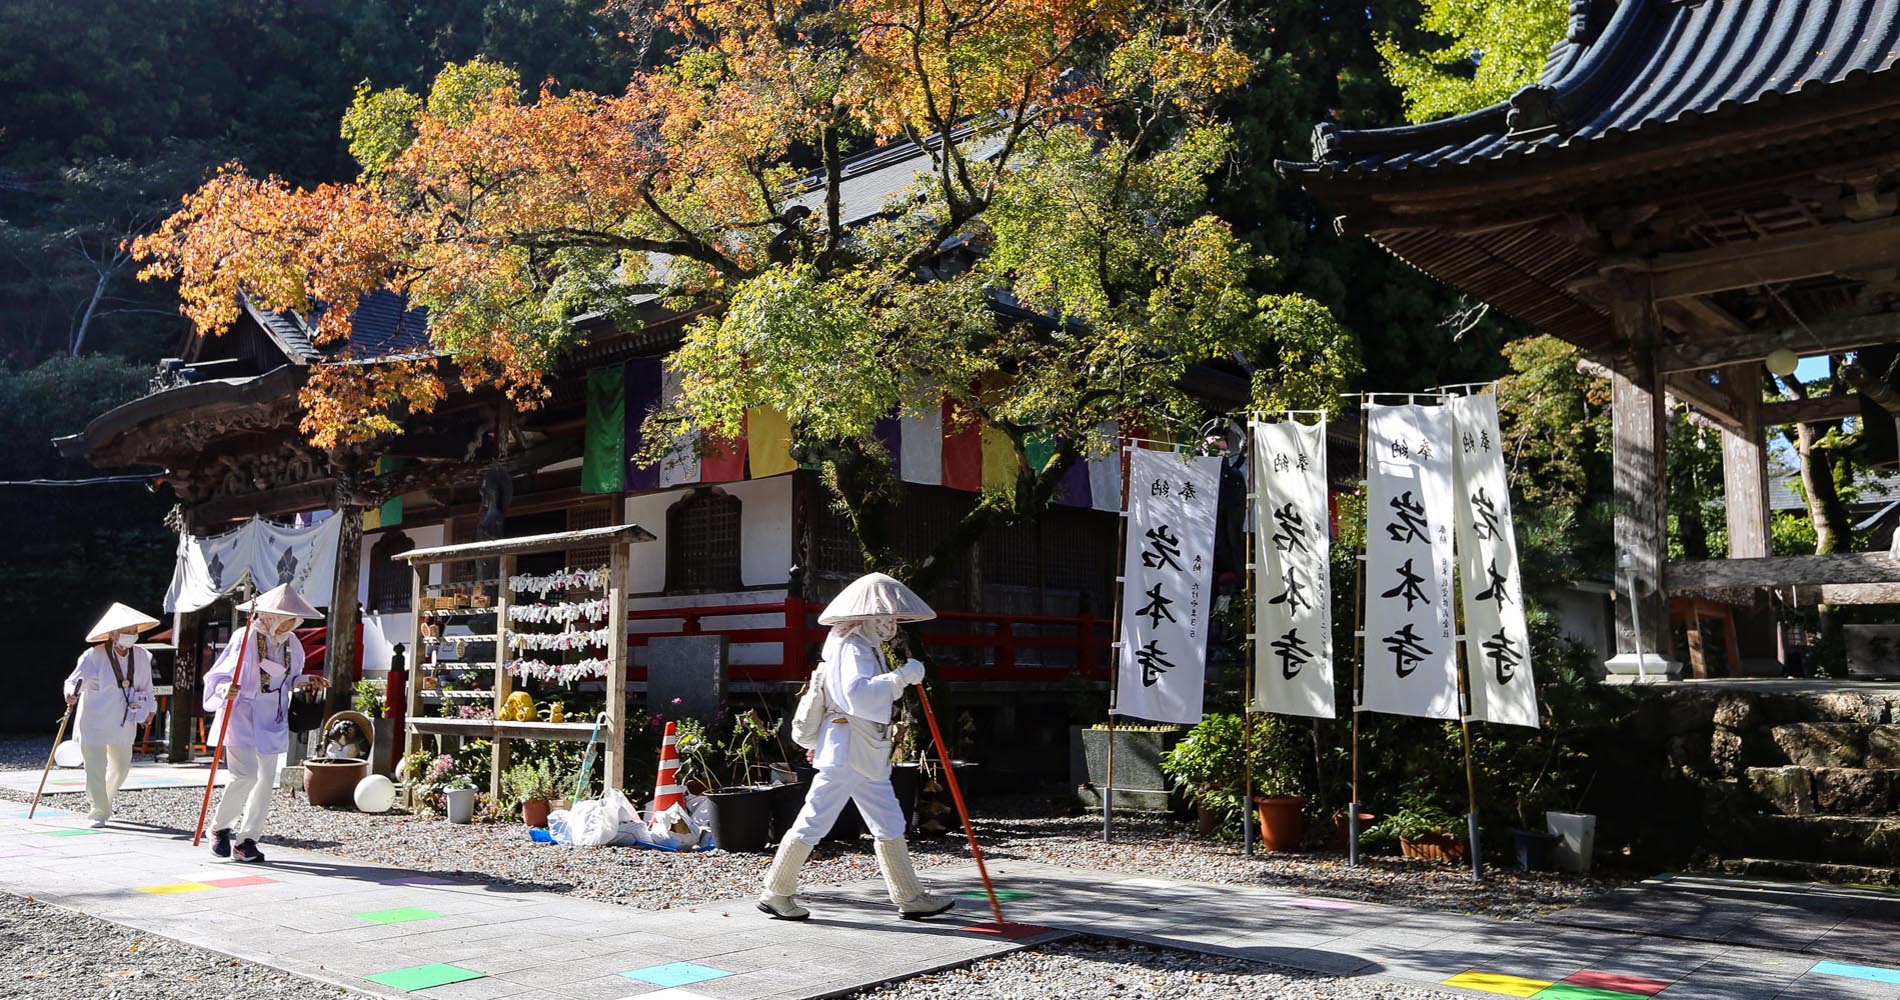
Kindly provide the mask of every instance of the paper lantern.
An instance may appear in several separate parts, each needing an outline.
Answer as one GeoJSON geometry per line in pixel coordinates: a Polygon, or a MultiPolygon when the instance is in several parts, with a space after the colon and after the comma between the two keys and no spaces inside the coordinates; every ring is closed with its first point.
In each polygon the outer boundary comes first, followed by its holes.
{"type": "Polygon", "coordinates": [[[388,811],[394,804],[396,796],[395,787],[389,778],[381,775],[372,774],[360,780],[355,787],[353,794],[354,802],[359,811],[367,813],[382,813],[388,811]]]}
{"type": "Polygon", "coordinates": [[[68,739],[60,743],[54,751],[54,764],[64,768],[71,768],[83,766],[84,761],[83,756],[79,743],[75,740],[68,739]]]}
{"type": "Polygon", "coordinates": [[[1790,375],[1796,370],[1799,359],[1794,351],[1785,347],[1776,349],[1769,354],[1765,360],[1766,367],[1772,373],[1778,376],[1790,375]]]}

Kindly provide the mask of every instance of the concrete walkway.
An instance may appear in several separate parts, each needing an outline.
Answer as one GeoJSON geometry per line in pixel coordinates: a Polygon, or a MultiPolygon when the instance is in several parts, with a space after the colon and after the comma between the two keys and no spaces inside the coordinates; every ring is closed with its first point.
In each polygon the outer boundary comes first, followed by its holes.
{"type": "MultiPolygon", "coordinates": [[[[0,888],[371,995],[454,1000],[609,1000],[637,996],[660,1000],[818,997],[962,963],[1077,931],[1230,955],[1328,974],[1371,976],[1473,996],[1537,996],[1549,1000],[1616,1000],[1655,995],[1667,1000],[1900,1000],[1900,971],[1871,968],[1855,955],[1824,956],[1542,923],[1510,923],[1262,890],[1172,882],[1009,861],[992,865],[1010,920],[1053,929],[1018,941],[994,933],[985,904],[973,899],[947,918],[914,924],[895,920],[878,884],[859,884],[806,894],[817,915],[803,924],[766,920],[745,900],[652,912],[509,886],[461,882],[269,846],[266,865],[219,863],[173,831],[120,827],[91,832],[71,814],[24,820],[24,806],[0,805],[0,888]]],[[[942,891],[978,890],[973,867],[931,870],[925,879],[942,891]]]]}
{"type": "MultiPolygon", "coordinates": [[[[123,788],[140,789],[182,787],[204,787],[209,773],[209,757],[190,764],[170,764],[152,763],[149,757],[135,757],[123,788]]],[[[46,776],[45,794],[85,791],[85,773],[83,767],[65,768],[55,766],[46,776]]],[[[0,770],[0,788],[30,796],[39,788],[42,772],[38,769],[26,770],[0,770]]],[[[228,773],[221,769],[216,782],[221,788],[228,780],[228,773]]]]}

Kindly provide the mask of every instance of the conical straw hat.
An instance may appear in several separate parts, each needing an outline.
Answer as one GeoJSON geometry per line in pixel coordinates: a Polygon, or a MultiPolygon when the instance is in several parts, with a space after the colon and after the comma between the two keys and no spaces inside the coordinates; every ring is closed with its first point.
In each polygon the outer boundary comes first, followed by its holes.
{"type": "Polygon", "coordinates": [[[901,623],[934,619],[937,615],[914,591],[895,579],[882,573],[870,573],[852,582],[827,606],[819,618],[820,625],[835,625],[877,617],[892,617],[901,623]]]}
{"type": "Polygon", "coordinates": [[[87,636],[87,642],[100,642],[108,639],[117,632],[135,627],[141,632],[154,628],[161,624],[158,620],[116,601],[100,620],[92,627],[87,636]]]}
{"type": "Polygon", "coordinates": [[[321,617],[320,613],[286,583],[280,585],[260,595],[252,601],[237,605],[237,610],[282,615],[306,620],[321,617]]]}

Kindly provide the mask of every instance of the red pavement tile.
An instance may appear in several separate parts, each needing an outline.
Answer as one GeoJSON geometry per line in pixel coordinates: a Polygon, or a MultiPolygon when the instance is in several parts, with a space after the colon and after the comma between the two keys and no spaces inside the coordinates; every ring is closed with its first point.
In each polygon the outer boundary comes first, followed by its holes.
{"type": "Polygon", "coordinates": [[[1569,984],[1618,991],[1646,996],[1653,996],[1668,987],[1669,983],[1645,978],[1586,970],[1568,977],[1562,981],[1569,984]]]}

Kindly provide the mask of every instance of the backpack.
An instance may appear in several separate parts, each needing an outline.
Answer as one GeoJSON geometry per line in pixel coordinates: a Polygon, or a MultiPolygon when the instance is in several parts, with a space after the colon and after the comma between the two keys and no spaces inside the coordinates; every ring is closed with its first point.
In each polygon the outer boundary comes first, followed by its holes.
{"type": "Polygon", "coordinates": [[[830,714],[824,690],[822,674],[825,665],[821,662],[802,689],[791,722],[791,733],[793,741],[799,746],[806,749],[815,749],[819,742],[823,727],[830,714]]]}

